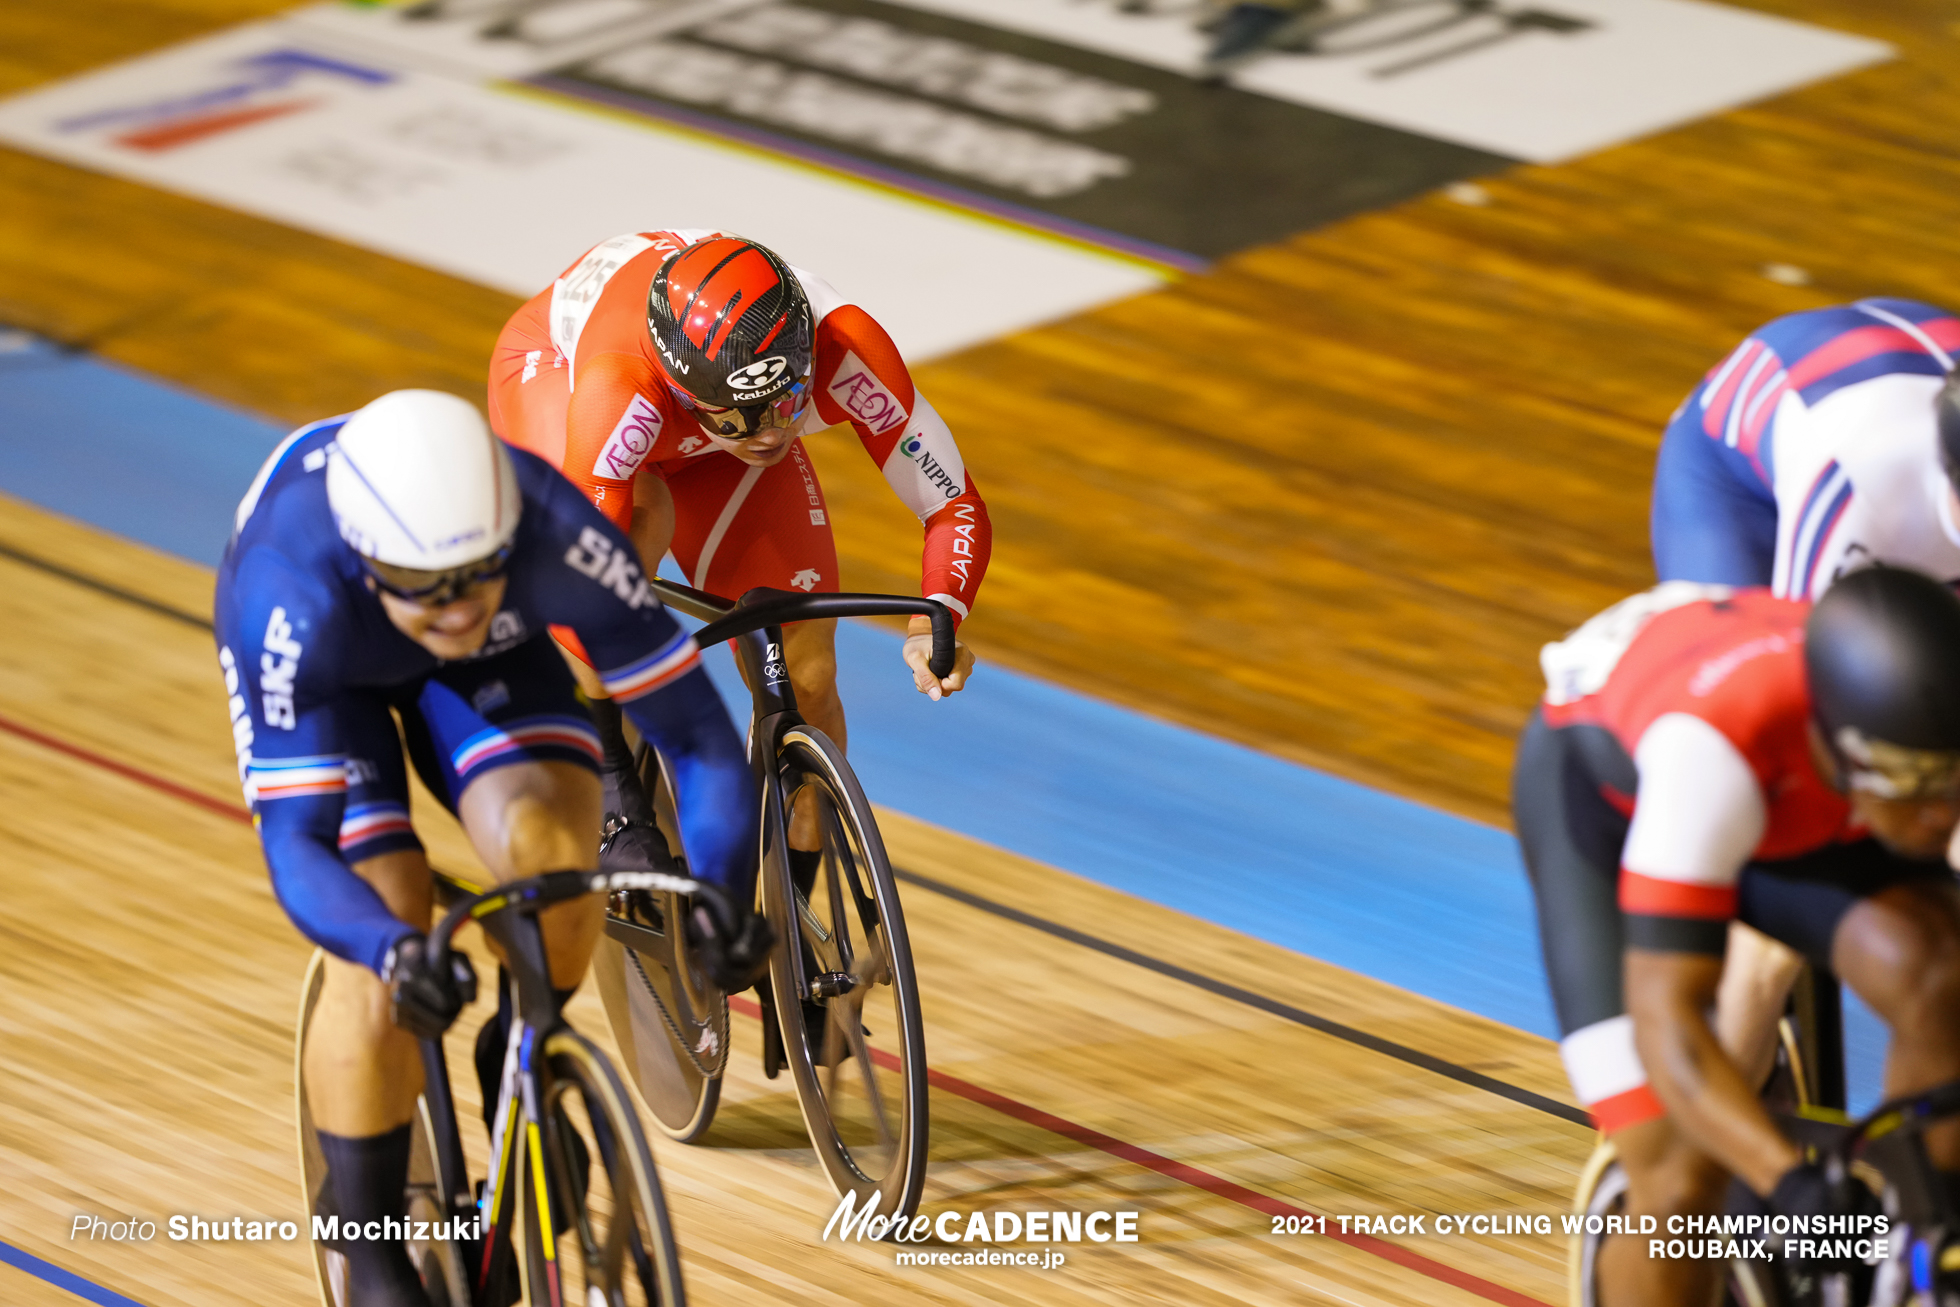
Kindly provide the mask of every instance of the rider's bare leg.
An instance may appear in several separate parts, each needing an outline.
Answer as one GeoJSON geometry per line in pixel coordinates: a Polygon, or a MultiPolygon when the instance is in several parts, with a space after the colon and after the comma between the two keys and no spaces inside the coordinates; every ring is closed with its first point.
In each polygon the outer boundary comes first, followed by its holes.
{"type": "Polygon", "coordinates": [[[1802,967],[1801,955],[1739,921],[1731,923],[1722,976],[1718,991],[1714,1026],[1721,1045],[1754,1086],[1766,1081],[1774,1064],[1780,1022],[1792,986],[1802,967]]]}
{"type": "MultiPolygon", "coordinates": [[[[364,1137],[385,1133],[410,1121],[423,1082],[417,1041],[391,1022],[387,989],[368,967],[327,955],[320,998],[313,1013],[303,1053],[303,1071],[311,1114],[316,1128],[339,1136],[364,1137]]],[[[431,918],[432,888],[426,854],[414,849],[389,852],[353,865],[353,870],[374,888],[392,913],[405,922],[426,932],[431,918]]]]}
{"type": "MultiPolygon", "coordinates": [[[[1960,965],[1960,895],[1950,877],[1895,885],[1860,901],[1844,917],[1833,940],[1832,969],[1887,1023],[1891,1033],[1883,1087],[1887,1098],[1920,1092],[1960,1077],[1960,965]]],[[[1948,1172],[1960,1171],[1960,1124],[1949,1120],[1927,1131],[1927,1147],[1936,1165],[1948,1172]]]]}
{"type": "MultiPolygon", "coordinates": [[[[1630,1185],[1624,1214],[1632,1217],[1653,1216],[1660,1231],[1667,1231],[1667,1217],[1720,1211],[1728,1177],[1719,1164],[1688,1142],[1666,1117],[1616,1131],[1611,1137],[1630,1185]]],[[[1702,1307],[1715,1303],[1724,1263],[1702,1259],[1649,1258],[1646,1235],[1606,1236],[1600,1249],[1597,1279],[1601,1307],[1702,1307]]]]}
{"type": "MultiPolygon", "coordinates": [[[[597,866],[596,832],[600,822],[600,781],[586,768],[568,762],[542,761],[499,767],[475,777],[458,802],[458,816],[489,872],[501,883],[555,870],[591,870],[597,866]]],[[[550,907],[539,915],[554,988],[574,989],[583,977],[603,925],[604,905],[600,896],[590,895],[550,907]]]]}

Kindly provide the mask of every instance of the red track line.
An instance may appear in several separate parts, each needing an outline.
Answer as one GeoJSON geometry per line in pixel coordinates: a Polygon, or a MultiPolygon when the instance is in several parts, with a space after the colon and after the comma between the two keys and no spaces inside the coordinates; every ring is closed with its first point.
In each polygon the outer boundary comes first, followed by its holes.
{"type": "MultiPolygon", "coordinates": [[[[1267,1215],[1287,1215],[1319,1219],[1319,1214],[1281,1199],[1263,1194],[1198,1168],[1071,1121],[938,1070],[928,1068],[929,1084],[1014,1118],[1227,1199],[1267,1215]]],[[[1350,1246],[1507,1307],[1549,1307],[1541,1301],[1373,1236],[1335,1231],[1321,1236],[1350,1246]]],[[[760,1019],[760,1007],[752,1000],[730,996],[730,1009],[760,1019]]],[[[874,1060],[891,1071],[903,1066],[896,1055],[872,1049],[874,1060]]]]}
{"type": "MultiPolygon", "coordinates": [[[[1290,1215],[1319,1220],[1318,1213],[1249,1188],[937,1070],[927,1070],[931,1085],[1042,1129],[1219,1196],[1266,1215],[1290,1215]]],[[[1507,1307],[1550,1307],[1543,1302],[1371,1235],[1331,1232],[1323,1236],[1507,1307]]],[[[0,716],[0,729],[225,817],[250,822],[248,811],[0,716]]],[[[730,997],[731,1009],[759,1020],[760,1006],[750,999],[730,997]]],[[[901,1065],[893,1055],[874,1049],[875,1060],[895,1071],[901,1065]]]]}
{"type": "Polygon", "coordinates": [[[249,812],[240,806],[213,797],[115,760],[84,747],[67,742],[7,718],[0,716],[0,729],[65,755],[90,764],[222,816],[249,823],[251,819],[249,812]]]}

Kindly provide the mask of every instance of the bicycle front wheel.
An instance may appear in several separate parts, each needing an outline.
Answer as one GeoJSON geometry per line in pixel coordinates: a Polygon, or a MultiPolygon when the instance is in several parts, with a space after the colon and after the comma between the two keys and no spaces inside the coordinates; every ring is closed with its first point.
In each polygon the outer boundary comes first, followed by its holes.
{"type": "Polygon", "coordinates": [[[771,983],[786,1056],[812,1143],[836,1190],[880,1215],[909,1217],[916,1209],[924,1182],[928,1134],[928,1083],[919,993],[897,889],[869,803],[838,747],[816,729],[801,725],[787,732],[777,756],[784,814],[789,823],[813,822],[822,835],[822,860],[809,886],[794,885],[786,858],[769,858],[764,894],[769,917],[784,940],[771,959],[771,983]]]}
{"type": "MultiPolygon", "coordinates": [[[[603,1053],[575,1031],[561,1029],[545,1039],[543,1050],[549,1071],[543,1112],[549,1143],[539,1138],[552,1162],[551,1254],[556,1266],[555,1282],[534,1264],[527,1275],[531,1301],[582,1307],[685,1307],[685,1296],[677,1247],[652,1156],[623,1083],[603,1053]]],[[[536,1223],[538,1208],[532,1188],[529,1216],[536,1223]]],[[[532,1241],[532,1256],[543,1239],[532,1241]]]]}
{"type": "MultiPolygon", "coordinates": [[[[1592,1226],[1626,1214],[1629,1181],[1611,1142],[1601,1139],[1582,1171],[1575,1199],[1574,1211],[1581,1219],[1581,1230],[1569,1237],[1568,1279],[1570,1307],[1599,1307],[1600,1253],[1606,1234],[1592,1226]]],[[[1787,1299],[1773,1265],[1736,1257],[1729,1262],[1721,1307],[1783,1307],[1787,1299]]]]}

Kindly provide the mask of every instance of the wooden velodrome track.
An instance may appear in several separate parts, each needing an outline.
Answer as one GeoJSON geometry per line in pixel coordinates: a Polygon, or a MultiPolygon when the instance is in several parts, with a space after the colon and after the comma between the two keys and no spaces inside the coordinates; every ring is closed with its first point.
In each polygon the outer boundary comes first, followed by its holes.
{"type": "MultiPolygon", "coordinates": [[[[1939,0],[1755,0],[1756,7],[1893,41],[1901,60],[1560,167],[1523,167],[1487,181],[1484,207],[1430,197],[1234,257],[1206,276],[925,366],[920,378],[984,475],[1001,542],[969,639],[985,657],[1474,816],[1501,821],[1510,740],[1535,694],[1535,645],[1648,579],[1645,480],[1666,413],[1737,336],[1774,314],[1877,292],[1960,304],[1955,27],[1939,0]],[[1807,287],[1764,279],[1772,261],[1808,269],[1807,287]]],[[[1145,1243],[1090,1250],[1058,1273],[898,1271],[886,1250],[817,1250],[829,1193],[802,1152],[788,1087],[759,1080],[748,1022],[713,1148],[659,1150],[701,1299],[1472,1303],[1489,1297],[1435,1278],[1446,1266],[1543,1303],[1560,1299],[1560,1248],[1548,1238],[1390,1240],[1407,1252],[1265,1235],[1274,1200],[1328,1212],[1556,1210],[1590,1137],[1564,1119],[916,885],[907,889],[938,1087],[928,1207],[1137,1207],[1145,1243]]],[[[0,560],[0,729],[1,1029],[0,1238],[148,1303],[305,1303],[311,1279],[299,1245],[68,1245],[75,1212],[293,1216],[290,1013],[306,950],[273,904],[237,792],[207,635],[208,578],[196,569],[7,502],[0,560]],[[157,601],[177,617],[89,587],[92,578],[157,601]]],[[[0,149],[0,318],[295,423],[350,408],[390,387],[425,383],[473,395],[509,297],[260,220],[0,149]]],[[[949,887],[1025,910],[1517,1087],[1567,1101],[1548,1044],[890,815],[898,862],[949,887]]],[[[279,9],[264,0],[22,0],[0,12],[0,94],[279,9]]],[[[917,530],[866,465],[820,451],[849,587],[906,589],[917,530]]],[[[72,1302],[64,1292],[0,1266],[0,1302],[72,1302]]]]}

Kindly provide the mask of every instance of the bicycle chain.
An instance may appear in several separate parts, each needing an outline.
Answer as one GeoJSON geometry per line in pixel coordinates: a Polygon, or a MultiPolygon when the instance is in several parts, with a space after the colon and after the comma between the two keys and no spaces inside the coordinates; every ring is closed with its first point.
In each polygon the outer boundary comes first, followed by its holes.
{"type": "Polygon", "coordinates": [[[625,950],[648,994],[653,1000],[674,1041],[701,1075],[708,1079],[718,1079],[725,1068],[728,1052],[728,1036],[725,1004],[718,1005],[719,1011],[712,1013],[705,1027],[713,1031],[716,1037],[718,1053],[713,1066],[704,1065],[665,1002],[658,988],[647,974],[637,951],[629,948],[625,950]]]}

